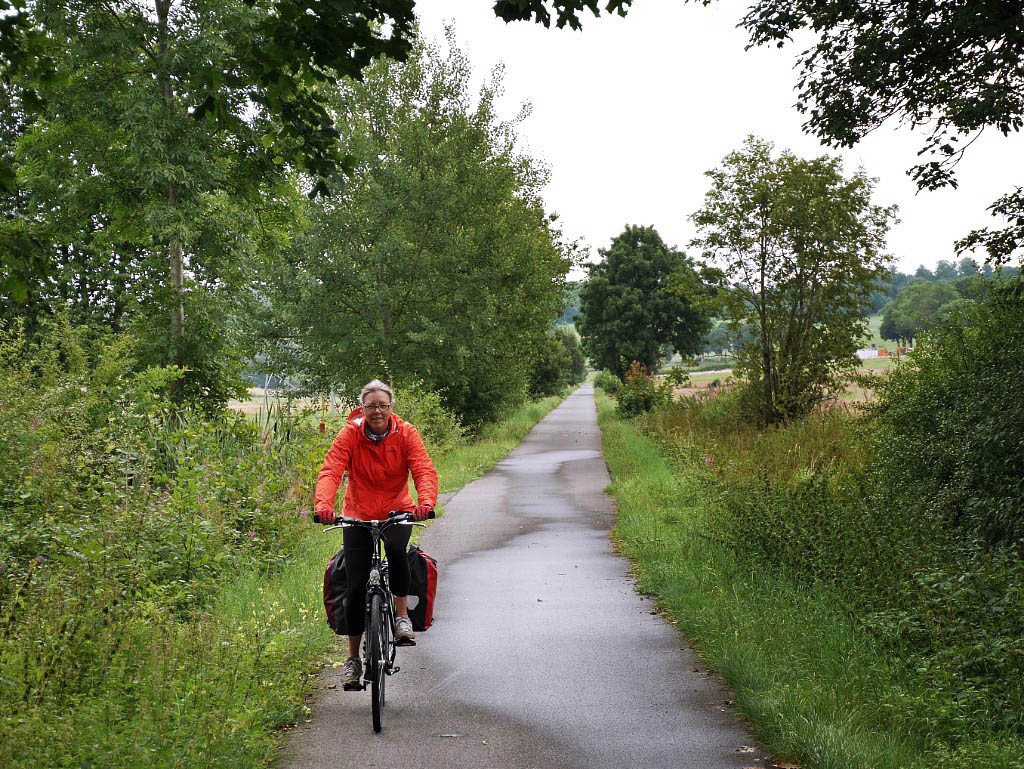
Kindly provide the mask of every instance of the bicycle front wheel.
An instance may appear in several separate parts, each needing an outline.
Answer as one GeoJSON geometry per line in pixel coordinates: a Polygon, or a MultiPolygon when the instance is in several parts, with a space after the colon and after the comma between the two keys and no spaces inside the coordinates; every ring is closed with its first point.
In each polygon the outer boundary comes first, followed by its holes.
{"type": "Polygon", "coordinates": [[[368,645],[368,655],[370,663],[371,699],[373,726],[375,732],[381,732],[383,710],[385,703],[385,695],[387,671],[389,661],[390,629],[388,625],[383,597],[376,593],[371,599],[368,645]]]}

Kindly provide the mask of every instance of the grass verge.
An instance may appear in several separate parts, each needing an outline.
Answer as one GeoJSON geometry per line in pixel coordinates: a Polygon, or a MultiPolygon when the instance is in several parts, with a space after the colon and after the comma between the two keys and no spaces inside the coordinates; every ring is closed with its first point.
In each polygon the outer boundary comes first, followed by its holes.
{"type": "MultiPolygon", "coordinates": [[[[275,574],[251,573],[226,585],[208,609],[182,621],[157,600],[141,608],[118,634],[119,648],[110,652],[103,683],[86,691],[65,691],[59,713],[49,706],[27,704],[0,726],[0,766],[16,769],[47,769],[61,767],[120,769],[216,766],[220,769],[253,769],[274,763],[285,727],[311,716],[306,702],[318,666],[329,660],[336,639],[324,621],[320,589],[324,566],[341,542],[313,528],[301,538],[294,557],[275,574]]],[[[561,401],[563,395],[524,405],[500,423],[486,427],[476,439],[435,459],[445,491],[453,491],[485,472],[520,442],[529,429],[561,401]]]]}
{"type": "Polygon", "coordinates": [[[670,466],[654,443],[614,415],[613,403],[602,393],[597,394],[605,454],[614,480],[609,490],[616,499],[619,515],[614,535],[620,549],[635,562],[639,588],[654,595],[711,668],[719,672],[736,692],[735,701],[764,746],[779,757],[818,769],[915,769],[934,766],[935,749],[920,732],[908,729],[891,709],[905,695],[908,684],[899,670],[892,667],[880,647],[840,610],[827,589],[810,589],[788,579],[778,567],[740,561],[729,548],[708,537],[697,482],[670,466]]]}

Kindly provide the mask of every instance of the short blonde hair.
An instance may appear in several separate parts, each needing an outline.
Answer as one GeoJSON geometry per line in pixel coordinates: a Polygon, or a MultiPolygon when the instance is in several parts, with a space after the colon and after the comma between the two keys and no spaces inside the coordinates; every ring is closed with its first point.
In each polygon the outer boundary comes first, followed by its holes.
{"type": "Polygon", "coordinates": [[[363,404],[367,395],[375,391],[380,391],[386,393],[389,397],[392,406],[394,403],[394,395],[391,387],[387,384],[377,379],[373,379],[362,388],[360,396],[360,404],[363,404]]]}

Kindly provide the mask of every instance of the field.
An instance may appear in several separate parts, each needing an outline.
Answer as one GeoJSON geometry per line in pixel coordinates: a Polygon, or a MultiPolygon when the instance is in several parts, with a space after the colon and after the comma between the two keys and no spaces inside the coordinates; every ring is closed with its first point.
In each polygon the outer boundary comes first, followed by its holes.
{"type": "MultiPolygon", "coordinates": [[[[288,400],[282,397],[282,391],[257,387],[251,387],[249,391],[249,398],[243,401],[232,399],[228,401],[228,407],[239,412],[250,414],[271,413],[288,404],[288,400]]],[[[323,405],[328,407],[327,412],[328,416],[335,415],[338,406],[332,407],[326,403],[316,402],[312,399],[306,398],[295,398],[290,401],[291,407],[300,409],[305,408],[319,408],[323,405]]]]}
{"type": "MultiPolygon", "coordinates": [[[[732,381],[732,371],[730,367],[704,371],[689,371],[689,384],[675,389],[676,394],[683,397],[690,397],[714,394],[718,389],[732,381]]],[[[896,356],[864,360],[856,372],[861,375],[870,374],[885,375],[899,363],[896,356]]],[[[840,402],[847,403],[866,402],[870,397],[870,391],[858,382],[850,381],[846,390],[840,397],[840,402]]]]}
{"type": "Polygon", "coordinates": [[[886,341],[881,338],[880,333],[880,328],[882,321],[882,317],[879,312],[868,317],[868,332],[863,339],[862,345],[866,348],[874,347],[879,349],[884,348],[892,349],[895,345],[892,341],[886,341]]]}

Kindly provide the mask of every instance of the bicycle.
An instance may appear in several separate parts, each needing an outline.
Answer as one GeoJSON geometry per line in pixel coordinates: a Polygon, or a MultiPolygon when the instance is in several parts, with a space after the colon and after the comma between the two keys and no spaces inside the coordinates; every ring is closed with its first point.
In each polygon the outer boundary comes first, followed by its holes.
{"type": "MultiPolygon", "coordinates": [[[[413,521],[409,512],[394,511],[389,513],[387,519],[366,521],[354,518],[342,517],[339,524],[325,528],[324,532],[355,526],[367,529],[372,537],[371,563],[366,590],[366,616],[363,647],[364,655],[363,690],[368,680],[371,688],[371,705],[373,728],[376,733],[382,730],[382,713],[385,703],[386,678],[399,672],[401,668],[394,664],[398,646],[394,638],[395,609],[388,579],[387,559],[382,546],[384,532],[393,525],[425,526],[413,521]]],[[[432,510],[428,517],[435,517],[432,510]]]]}

